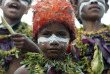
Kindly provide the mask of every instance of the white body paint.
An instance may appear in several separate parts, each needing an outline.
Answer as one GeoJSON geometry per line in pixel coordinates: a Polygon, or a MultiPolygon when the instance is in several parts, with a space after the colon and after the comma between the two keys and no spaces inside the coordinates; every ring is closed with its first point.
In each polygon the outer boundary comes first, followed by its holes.
{"type": "Polygon", "coordinates": [[[4,6],[5,6],[13,0],[5,0],[4,6]]]}
{"type": "Polygon", "coordinates": [[[82,10],[85,5],[90,5],[92,1],[93,2],[97,2],[98,4],[99,5],[103,7],[103,8],[105,12],[105,2],[103,0],[104,4],[99,1],[95,0],[91,0],[89,1],[83,2],[80,4],[79,11],[79,15],[83,14],[82,13],[82,10]]]}
{"type": "MultiPolygon", "coordinates": [[[[28,2],[21,0],[19,0],[21,4],[25,6],[27,10],[28,6],[28,2]]],[[[4,6],[5,6],[13,0],[5,0],[4,6]]]]}
{"type": "Polygon", "coordinates": [[[59,42],[57,43],[61,42],[64,42],[68,44],[69,44],[70,38],[65,38],[57,37],[56,35],[52,34],[49,38],[43,37],[38,38],[38,44],[42,42],[49,42],[49,44],[53,42],[54,41],[59,42]]]}

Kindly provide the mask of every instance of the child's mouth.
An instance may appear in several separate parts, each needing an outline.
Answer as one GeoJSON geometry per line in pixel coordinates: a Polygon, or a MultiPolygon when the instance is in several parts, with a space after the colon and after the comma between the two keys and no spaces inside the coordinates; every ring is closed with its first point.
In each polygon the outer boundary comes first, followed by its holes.
{"type": "Polygon", "coordinates": [[[91,9],[96,9],[100,10],[101,9],[97,6],[92,6],[88,9],[90,10],[91,9]]]}
{"type": "Polygon", "coordinates": [[[59,49],[57,48],[52,48],[48,50],[49,52],[54,53],[58,53],[59,51],[59,49]]]}
{"type": "Polygon", "coordinates": [[[13,3],[9,5],[9,8],[16,10],[20,9],[19,8],[19,6],[15,3],[13,3]]]}

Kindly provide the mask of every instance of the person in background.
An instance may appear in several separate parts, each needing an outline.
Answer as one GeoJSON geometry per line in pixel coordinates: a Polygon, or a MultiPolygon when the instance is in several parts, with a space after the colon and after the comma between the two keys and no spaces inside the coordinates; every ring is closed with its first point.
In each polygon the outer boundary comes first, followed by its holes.
{"type": "MultiPolygon", "coordinates": [[[[85,66],[85,69],[82,69],[86,72],[85,73],[91,72],[90,73],[94,72],[92,73],[99,74],[107,74],[107,73],[109,74],[110,64],[110,27],[102,23],[101,24],[101,19],[103,16],[106,11],[107,13],[108,7],[109,9],[108,0],[71,0],[71,5],[72,3],[75,9],[75,12],[76,16],[80,18],[82,22],[83,26],[83,27],[78,30],[77,35],[78,35],[77,37],[77,41],[75,46],[73,46],[75,57],[76,55],[76,58],[80,60],[81,62],[82,56],[84,61],[84,58],[88,58],[86,59],[89,60],[89,67],[85,66]],[[81,51],[80,52],[80,53],[77,52],[81,51]]],[[[83,63],[81,64],[86,64],[87,66],[87,62],[83,63]]]]}
{"type": "Polygon", "coordinates": [[[6,27],[4,27],[3,23],[0,23],[1,24],[0,27],[0,74],[2,73],[3,74],[13,74],[16,69],[21,66],[20,62],[21,62],[22,59],[23,61],[23,56],[25,53],[26,52],[39,52],[38,49],[38,48],[34,43],[34,42],[30,40],[31,36],[30,37],[31,31],[29,29],[29,25],[23,22],[21,22],[21,17],[22,19],[23,13],[24,15],[26,11],[27,13],[28,8],[31,3],[31,0],[0,0],[0,7],[3,11],[3,17],[6,21],[12,28],[15,32],[15,34],[10,34],[10,33],[6,27]]]}

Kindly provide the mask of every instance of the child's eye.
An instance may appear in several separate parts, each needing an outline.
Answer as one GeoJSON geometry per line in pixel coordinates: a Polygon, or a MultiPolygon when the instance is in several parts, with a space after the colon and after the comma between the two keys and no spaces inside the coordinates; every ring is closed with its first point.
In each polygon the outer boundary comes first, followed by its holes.
{"type": "Polygon", "coordinates": [[[52,34],[48,31],[46,31],[41,34],[44,36],[50,36],[52,34]]]}
{"type": "Polygon", "coordinates": [[[62,31],[58,31],[60,32],[57,32],[57,36],[64,37],[66,36],[66,32],[62,31]]]}

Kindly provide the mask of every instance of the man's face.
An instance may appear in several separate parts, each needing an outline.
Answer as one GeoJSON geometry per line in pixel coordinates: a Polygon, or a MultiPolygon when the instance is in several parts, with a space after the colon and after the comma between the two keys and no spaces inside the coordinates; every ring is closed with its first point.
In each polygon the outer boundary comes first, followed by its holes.
{"type": "Polygon", "coordinates": [[[1,5],[2,11],[3,9],[4,16],[9,18],[16,19],[17,17],[17,19],[21,18],[23,14],[27,11],[28,7],[28,3],[27,0],[3,0],[1,5]]]}
{"type": "Polygon", "coordinates": [[[87,17],[91,18],[89,17],[93,18],[95,17],[96,18],[101,18],[103,15],[105,11],[105,0],[79,0],[78,5],[79,9],[78,7],[79,11],[79,15],[82,19],[84,17],[89,18],[87,17]]]}
{"type": "Polygon", "coordinates": [[[64,25],[57,23],[53,23],[49,25],[48,25],[44,28],[38,33],[38,45],[42,52],[43,52],[44,56],[50,59],[53,59],[51,58],[56,59],[57,59],[63,56],[66,51],[67,48],[70,40],[70,36],[69,32],[64,25]]]}

